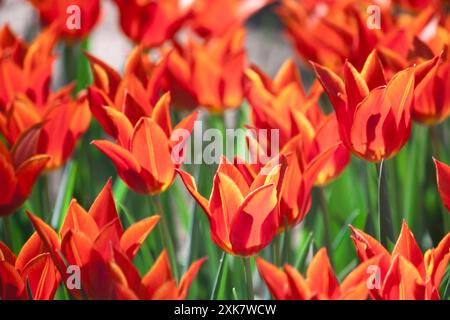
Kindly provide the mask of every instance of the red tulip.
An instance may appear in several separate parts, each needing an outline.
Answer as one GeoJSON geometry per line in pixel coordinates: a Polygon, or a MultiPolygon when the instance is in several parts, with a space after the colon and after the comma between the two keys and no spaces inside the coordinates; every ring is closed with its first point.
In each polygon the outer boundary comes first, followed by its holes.
{"type": "MultiPolygon", "coordinates": [[[[27,140],[31,151],[35,154],[47,154],[52,157],[47,163],[46,169],[54,169],[60,167],[71,155],[79,138],[88,128],[90,121],[90,114],[85,96],[81,93],[75,101],[71,97],[72,85],[67,86],[54,93],[50,92],[52,65],[55,57],[51,54],[56,40],[54,28],[50,28],[39,35],[25,52],[23,58],[19,55],[12,55],[7,58],[0,60],[0,71],[3,75],[0,79],[0,131],[11,146],[20,139],[27,140]]],[[[9,34],[6,30],[4,34],[9,34]]]]}
{"type": "MultiPolygon", "coordinates": [[[[172,130],[169,110],[170,106],[170,94],[165,94],[158,102],[153,109],[151,117],[141,117],[134,127],[126,115],[110,107],[104,107],[112,125],[113,135],[118,143],[104,140],[97,140],[92,142],[95,146],[112,160],[122,180],[134,191],[145,194],[152,194],[159,193],[167,189],[172,183],[175,177],[175,169],[181,165],[184,146],[193,128],[197,113],[192,114],[183,120],[172,130]],[[181,137],[177,136],[181,130],[187,134],[181,137]]],[[[128,111],[133,112],[132,108],[139,108],[139,105],[130,102],[128,111]]]]}
{"type": "Polygon", "coordinates": [[[98,22],[100,14],[100,0],[29,0],[39,13],[41,21],[44,25],[48,25],[52,24],[56,25],[59,33],[65,38],[70,40],[83,38],[89,35],[89,34],[98,22]]]}
{"type": "Polygon", "coordinates": [[[197,32],[200,36],[207,38],[212,37],[218,37],[222,36],[230,30],[242,27],[245,20],[260,9],[273,1],[274,0],[230,0],[226,1],[218,0],[195,0],[192,6],[192,16],[190,20],[192,29],[197,32]]]}
{"type": "MultiPolygon", "coordinates": [[[[131,293],[144,299],[185,298],[190,284],[201,265],[203,260],[196,262],[187,273],[176,290],[172,290],[174,281],[171,276],[166,254],[162,254],[151,271],[142,280],[131,262],[141,246],[159,220],[159,216],[151,216],[131,225],[128,229],[124,230],[118,216],[111,190],[111,180],[109,180],[87,213],[74,199],[70,204],[66,217],[59,232],[60,239],[54,231],[39,218],[29,213],[28,214],[38,235],[34,240],[39,241],[40,245],[35,245],[31,248],[43,248],[45,252],[49,253],[54,264],[63,277],[67,282],[66,262],[70,265],[79,267],[81,275],[81,290],[72,289],[71,293],[77,297],[85,297],[93,299],[120,299],[129,298],[131,293]]],[[[36,254],[30,251],[32,256],[36,254]]]]}
{"type": "Polygon", "coordinates": [[[369,292],[367,281],[368,275],[367,271],[369,266],[378,264],[379,257],[375,257],[364,262],[351,271],[341,283],[339,283],[329,261],[326,249],[322,248],[316,254],[310,264],[307,271],[306,279],[293,267],[287,264],[281,269],[260,258],[256,260],[259,272],[267,285],[274,299],[281,300],[363,300],[367,299],[369,292]]]}
{"type": "Polygon", "coordinates": [[[225,157],[221,157],[221,162],[214,178],[213,187],[209,201],[202,196],[197,190],[194,178],[185,171],[177,170],[187,189],[206,214],[210,224],[210,231],[213,242],[223,250],[228,253],[241,256],[252,256],[267,246],[276,234],[279,226],[279,194],[284,168],[281,164],[268,163],[263,171],[254,177],[244,173],[244,168],[228,161],[225,157]]]}
{"type": "Polygon", "coordinates": [[[221,112],[226,109],[239,107],[243,100],[243,84],[246,59],[244,44],[245,31],[241,29],[231,31],[222,37],[212,39],[203,44],[190,38],[185,46],[178,46],[167,54],[167,68],[166,72],[168,87],[174,99],[175,106],[184,109],[191,109],[201,106],[213,112],[221,112]]]}
{"type": "Polygon", "coordinates": [[[365,261],[373,257],[377,256],[381,257],[379,265],[380,271],[380,286],[371,290],[371,296],[376,299],[396,300],[401,299],[411,299],[415,300],[430,299],[439,299],[439,294],[438,290],[450,257],[450,233],[445,236],[436,248],[427,250],[424,256],[404,220],[402,229],[396,244],[391,254],[376,240],[362,231],[351,226],[352,238],[355,244],[358,256],[361,261],[365,261]]]}
{"type": "Polygon", "coordinates": [[[119,10],[120,18],[120,24],[125,34],[136,43],[148,48],[158,46],[173,38],[175,34],[189,15],[189,9],[183,6],[180,0],[162,0],[150,1],[128,0],[115,0],[119,10]]]}
{"type": "Polygon", "coordinates": [[[347,61],[344,67],[344,82],[330,69],[314,64],[316,73],[335,110],[339,125],[341,138],[345,145],[356,155],[368,161],[376,162],[393,157],[404,145],[408,140],[411,130],[411,113],[414,100],[414,68],[409,68],[396,74],[390,81],[386,83],[381,65],[375,51],[368,58],[361,72],[359,72],[347,61]]]}
{"type": "MultiPolygon", "coordinates": [[[[263,129],[270,130],[278,130],[280,147],[284,146],[291,139],[298,134],[302,134],[305,159],[307,164],[322,152],[341,141],[338,132],[338,124],[334,114],[326,115],[322,112],[318,104],[318,100],[321,92],[316,85],[308,97],[304,91],[299,73],[293,61],[288,59],[280,69],[273,80],[254,66],[246,71],[247,86],[246,95],[252,110],[252,121],[257,130],[263,129]]],[[[341,144],[336,150],[330,160],[320,171],[317,178],[316,184],[323,185],[335,178],[344,170],[350,160],[350,152],[341,144]]],[[[268,136],[268,141],[272,140],[268,136]]]]}
{"type": "Polygon", "coordinates": [[[0,216],[10,215],[23,204],[31,193],[34,184],[38,176],[44,169],[50,158],[48,155],[41,154],[39,155],[30,155],[28,151],[27,140],[20,140],[13,148],[11,152],[0,142],[0,216]]]}
{"type": "Polygon", "coordinates": [[[5,300],[22,300],[26,299],[41,300],[51,300],[54,296],[58,285],[61,278],[54,266],[49,253],[44,252],[34,255],[36,248],[39,252],[39,239],[35,233],[24,246],[17,258],[4,243],[0,242],[0,299],[5,300]],[[28,286],[29,292],[26,291],[28,286]]]}
{"type": "Polygon", "coordinates": [[[438,190],[445,206],[450,212],[450,166],[447,165],[435,159],[434,160],[434,161],[436,169],[436,173],[438,190]]]}

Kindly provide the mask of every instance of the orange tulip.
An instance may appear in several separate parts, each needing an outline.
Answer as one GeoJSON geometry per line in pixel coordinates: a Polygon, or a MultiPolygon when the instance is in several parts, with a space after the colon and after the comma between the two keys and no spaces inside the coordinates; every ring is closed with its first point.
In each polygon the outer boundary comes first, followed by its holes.
{"type": "Polygon", "coordinates": [[[201,36],[206,38],[213,37],[218,37],[222,36],[230,30],[242,27],[244,22],[252,15],[265,6],[274,0],[230,0],[226,1],[218,0],[195,0],[192,6],[192,16],[190,20],[191,26],[194,31],[201,36]]]}
{"type": "Polygon", "coordinates": [[[403,221],[402,229],[396,244],[391,254],[376,240],[362,231],[350,226],[352,233],[352,239],[355,244],[358,256],[361,261],[365,261],[376,256],[381,257],[379,265],[380,271],[380,286],[371,290],[371,296],[376,299],[385,299],[389,300],[408,299],[418,300],[427,299],[439,299],[439,294],[438,289],[446,269],[450,256],[450,232],[443,238],[436,248],[427,250],[423,255],[405,221],[403,221]]]}
{"type": "Polygon", "coordinates": [[[53,24],[57,26],[58,31],[61,35],[63,37],[70,40],[83,38],[89,35],[89,34],[98,22],[100,14],[100,0],[29,0],[31,3],[39,13],[41,21],[44,25],[48,25],[53,24]]]}
{"type": "Polygon", "coordinates": [[[92,113],[107,134],[114,137],[113,126],[104,106],[107,106],[123,113],[131,122],[133,126],[137,123],[140,118],[144,116],[150,116],[160,97],[162,91],[163,75],[165,64],[164,60],[154,64],[149,60],[148,55],[145,55],[143,47],[139,46],[134,48],[130,54],[125,67],[124,76],[122,77],[111,67],[99,59],[87,53],[85,53],[90,63],[93,76],[93,85],[88,88],[89,105],[92,113]]]}
{"type": "Polygon", "coordinates": [[[357,71],[354,66],[346,62],[344,68],[344,80],[340,79],[331,69],[314,64],[315,71],[334,108],[339,125],[341,139],[350,151],[359,157],[368,161],[376,162],[393,157],[404,145],[408,140],[411,130],[411,113],[414,100],[414,89],[415,81],[413,67],[397,73],[387,84],[384,77],[382,66],[375,51],[369,56],[361,72],[357,71]]]}
{"type": "Polygon", "coordinates": [[[186,109],[191,109],[201,106],[213,112],[221,112],[229,108],[236,108],[240,106],[243,100],[243,90],[244,70],[246,62],[246,56],[244,46],[245,30],[239,29],[228,33],[222,37],[211,39],[205,43],[201,43],[191,38],[184,47],[178,46],[167,54],[167,68],[166,72],[168,87],[173,95],[175,107],[186,109]]]}
{"type": "MultiPolygon", "coordinates": [[[[445,58],[438,57],[434,59],[440,62],[435,63],[431,70],[425,74],[415,89],[415,101],[412,113],[414,120],[429,125],[435,125],[445,120],[450,114],[450,57],[448,53],[445,54],[449,57],[445,58]]],[[[417,67],[420,71],[421,68],[428,68],[430,61],[425,61],[417,67]]]]}
{"type": "MultiPolygon", "coordinates": [[[[170,95],[165,93],[154,107],[150,117],[141,117],[134,127],[126,115],[109,106],[104,108],[112,126],[113,134],[117,143],[105,140],[97,140],[92,142],[97,148],[112,160],[121,178],[130,188],[139,193],[148,194],[160,193],[168,188],[172,183],[175,177],[175,169],[182,164],[184,146],[188,139],[198,114],[194,113],[184,119],[173,129],[170,118],[170,95]],[[187,135],[179,136],[181,129],[187,135]]],[[[133,112],[132,108],[136,108],[140,105],[131,103],[124,107],[133,112]]]]}
{"type": "Polygon", "coordinates": [[[30,194],[33,186],[38,176],[44,169],[50,158],[48,155],[29,155],[27,140],[21,140],[10,151],[0,142],[0,216],[10,215],[23,204],[30,194]]]}
{"type": "Polygon", "coordinates": [[[279,225],[279,211],[278,200],[284,168],[282,164],[276,165],[270,161],[259,174],[253,177],[245,173],[244,168],[228,161],[225,157],[222,157],[219,167],[215,175],[211,195],[209,201],[198,192],[194,178],[184,171],[177,170],[188,191],[194,198],[206,214],[209,220],[211,237],[214,243],[227,253],[246,257],[256,254],[270,243],[277,232],[279,225]]]}
{"type": "Polygon", "coordinates": [[[433,159],[435,164],[436,170],[437,184],[440,195],[446,208],[450,211],[450,167],[447,165],[435,159],[433,159]]]}
{"type": "MultiPolygon", "coordinates": [[[[288,59],[283,65],[273,80],[254,66],[246,71],[247,86],[246,95],[251,107],[251,115],[252,121],[257,130],[262,129],[270,130],[278,128],[280,148],[284,146],[289,140],[298,134],[302,134],[305,158],[307,164],[322,152],[341,141],[338,132],[338,124],[334,114],[326,115],[322,112],[318,104],[318,100],[322,91],[316,86],[306,97],[301,81],[300,75],[293,61],[288,59]]],[[[322,169],[318,175],[316,183],[322,186],[335,178],[344,170],[350,160],[350,152],[341,144],[336,150],[330,160],[322,169]]]]}
{"type": "Polygon", "coordinates": [[[389,1],[382,2],[346,0],[340,1],[316,0],[307,1],[283,0],[278,11],[297,52],[304,62],[312,61],[330,68],[334,71],[339,71],[343,63],[347,60],[358,69],[362,68],[367,58],[374,49],[378,49],[401,60],[407,57],[413,47],[413,40],[429,32],[426,27],[432,21],[437,10],[434,6],[429,6],[416,15],[403,11],[397,14],[391,14],[395,9],[389,1]],[[379,12],[367,10],[374,4],[379,12]]]}
{"type": "Polygon", "coordinates": [[[132,41],[145,47],[149,48],[161,45],[167,40],[172,39],[189,15],[189,9],[183,6],[180,0],[162,0],[150,1],[128,0],[115,0],[119,10],[120,18],[120,24],[123,31],[132,41]]]}
{"type": "Polygon", "coordinates": [[[123,283],[116,282],[116,295],[118,299],[123,300],[181,300],[186,299],[190,285],[204,262],[205,258],[198,260],[191,265],[181,279],[178,285],[176,281],[173,277],[168,257],[165,249],[148,272],[141,280],[135,291],[133,291],[123,283]]]}
{"type": "MultiPolygon", "coordinates": [[[[38,37],[24,53],[23,57],[11,55],[7,58],[0,60],[0,73],[4,76],[0,77],[0,131],[11,145],[20,139],[28,140],[29,145],[35,154],[49,154],[51,158],[45,169],[54,169],[60,167],[71,155],[79,138],[88,128],[90,121],[90,114],[85,96],[81,93],[75,101],[71,97],[72,85],[67,86],[54,93],[50,92],[52,65],[55,57],[51,54],[56,40],[54,29],[50,28],[42,33],[38,37]]],[[[9,34],[7,30],[2,34],[9,34]]]]}
{"type": "Polygon", "coordinates": [[[34,234],[24,246],[17,258],[6,245],[0,241],[0,299],[5,300],[22,300],[26,299],[41,300],[53,300],[56,290],[61,278],[54,266],[51,259],[50,254],[45,252],[35,255],[32,249],[29,245],[30,241],[33,241],[35,245],[40,246],[34,239],[38,240],[34,234]],[[27,285],[31,291],[27,292],[27,285]]]}
{"type": "Polygon", "coordinates": [[[39,218],[29,213],[31,220],[44,249],[51,254],[53,260],[59,271],[67,282],[66,266],[61,258],[60,253],[69,265],[79,266],[81,275],[81,290],[75,289],[69,291],[76,297],[82,297],[94,299],[185,299],[191,282],[205,259],[195,262],[182,279],[179,288],[172,277],[166,253],[164,251],[153,267],[145,277],[141,278],[131,261],[135,256],[143,243],[159,220],[159,216],[151,216],[131,225],[128,229],[124,230],[117,213],[111,189],[110,179],[87,212],[74,199],[70,204],[66,217],[59,232],[59,239],[55,232],[39,218]]]}
{"type": "Polygon", "coordinates": [[[292,266],[286,264],[282,270],[261,258],[257,258],[256,262],[259,272],[267,285],[274,299],[281,300],[363,300],[367,299],[369,292],[367,281],[368,275],[367,270],[369,266],[378,264],[379,257],[375,257],[364,262],[351,271],[340,285],[332,268],[325,248],[321,248],[316,254],[310,264],[307,271],[306,279],[292,266]]]}

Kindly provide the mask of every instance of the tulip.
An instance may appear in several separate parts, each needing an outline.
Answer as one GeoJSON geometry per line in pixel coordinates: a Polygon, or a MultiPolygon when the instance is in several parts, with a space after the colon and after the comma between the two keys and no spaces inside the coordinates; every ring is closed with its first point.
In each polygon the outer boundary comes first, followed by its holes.
{"type": "Polygon", "coordinates": [[[34,155],[29,154],[26,140],[21,140],[10,151],[0,142],[0,178],[1,182],[0,191],[0,216],[10,215],[23,204],[31,193],[34,184],[38,176],[44,169],[50,158],[49,156],[44,154],[34,155]]]}
{"type": "Polygon", "coordinates": [[[50,92],[52,65],[54,58],[52,51],[56,40],[54,28],[49,28],[39,35],[25,52],[23,58],[14,59],[14,55],[0,61],[0,71],[3,75],[0,79],[0,131],[11,146],[20,139],[29,140],[29,145],[34,154],[47,154],[52,157],[47,163],[46,170],[56,169],[64,164],[71,155],[80,137],[88,128],[90,121],[90,113],[85,95],[81,93],[74,101],[71,96],[73,85],[65,86],[55,93],[50,92]]]}
{"type": "MultiPolygon", "coordinates": [[[[159,286],[164,287],[165,281],[171,282],[168,274],[163,282],[158,279],[151,279],[152,275],[142,278],[143,285],[147,286],[145,290],[140,288],[140,277],[131,262],[137,253],[139,249],[159,220],[159,216],[151,216],[131,225],[128,229],[124,230],[117,213],[111,188],[111,180],[109,180],[87,212],[73,199],[70,204],[64,221],[59,232],[59,237],[44,221],[28,212],[29,217],[36,231],[35,241],[39,243],[34,245],[26,245],[32,250],[38,249],[50,254],[54,265],[67,282],[66,264],[77,266],[81,269],[81,290],[72,289],[71,293],[78,298],[84,296],[94,299],[116,299],[123,291],[116,291],[116,287],[122,287],[126,284],[137,294],[144,294],[143,299],[161,297],[172,292],[161,291],[159,296],[155,293],[159,286]]],[[[177,292],[180,298],[184,298],[188,287],[201,263],[197,262],[193,267],[177,292]]],[[[164,266],[166,259],[163,254],[159,261],[159,266],[164,266]]],[[[35,256],[35,252],[28,255],[35,256]]],[[[156,272],[160,277],[162,273],[156,272]]]]}
{"type": "Polygon", "coordinates": [[[177,170],[188,191],[194,198],[206,214],[210,224],[210,232],[213,242],[224,251],[231,254],[246,257],[254,255],[268,245],[276,234],[279,226],[279,193],[284,169],[282,165],[269,162],[261,172],[254,178],[248,175],[244,175],[243,167],[231,163],[223,156],[214,178],[213,185],[209,201],[198,192],[194,178],[184,171],[177,170]]]}
{"type": "Polygon", "coordinates": [[[130,39],[136,43],[148,48],[156,47],[173,38],[182,25],[189,16],[189,9],[184,6],[180,0],[162,0],[150,1],[128,0],[115,0],[119,10],[120,18],[120,24],[123,31],[130,39]]]}
{"type": "Polygon", "coordinates": [[[409,68],[398,73],[386,84],[381,64],[374,50],[368,58],[361,72],[359,72],[347,61],[344,67],[344,81],[328,68],[313,63],[317,75],[334,108],[339,126],[340,136],[346,147],[359,157],[370,162],[378,162],[392,157],[399,152],[409,138],[411,130],[411,113],[414,100],[414,68],[409,68]]]}
{"type": "Polygon", "coordinates": [[[111,67],[99,59],[87,53],[85,53],[90,63],[93,76],[93,85],[88,88],[89,105],[92,113],[108,135],[114,137],[113,126],[104,106],[110,107],[124,114],[131,122],[134,127],[142,116],[151,116],[152,112],[160,97],[162,90],[163,75],[165,64],[164,60],[157,63],[153,64],[144,53],[143,47],[139,46],[133,49],[127,61],[125,68],[124,76],[122,77],[111,67]]]}
{"type": "Polygon", "coordinates": [[[36,245],[40,245],[35,241],[38,239],[35,234],[24,246],[17,258],[6,245],[0,241],[0,299],[5,300],[23,300],[27,299],[40,300],[53,300],[60,279],[59,274],[55,268],[50,257],[49,253],[41,253],[37,255],[33,255],[33,249],[28,245],[32,240],[36,245]],[[29,292],[26,291],[28,286],[29,292]]]}
{"type": "Polygon", "coordinates": [[[255,259],[260,274],[268,287],[274,299],[279,300],[366,300],[369,293],[367,282],[368,275],[367,271],[369,266],[377,264],[379,258],[375,257],[362,263],[352,270],[341,283],[339,283],[333,270],[327,254],[327,250],[323,248],[316,253],[307,270],[306,279],[293,267],[289,264],[285,264],[283,269],[280,269],[274,265],[260,258],[255,259]]]}
{"type": "MultiPolygon", "coordinates": [[[[337,143],[320,152],[315,158],[308,162],[306,162],[304,151],[304,137],[300,134],[295,136],[290,140],[286,144],[281,150],[279,155],[274,157],[268,164],[280,157],[286,159],[287,167],[282,179],[281,184],[279,205],[280,207],[280,213],[279,220],[280,230],[284,229],[286,225],[293,227],[302,221],[308,212],[311,206],[311,191],[319,175],[336,152],[337,149],[341,147],[342,143],[337,143]]],[[[263,148],[261,142],[249,136],[248,140],[250,153],[252,158],[257,163],[245,168],[246,174],[254,177],[265,172],[265,169],[260,159],[268,159],[267,148],[263,148]]]]}
{"type": "Polygon", "coordinates": [[[433,159],[435,164],[437,181],[438,190],[444,204],[446,208],[450,211],[450,167],[447,165],[435,159],[433,159]]]}
{"type": "Polygon", "coordinates": [[[118,283],[116,286],[117,298],[123,300],[181,300],[186,299],[190,286],[195,277],[205,260],[205,258],[195,261],[189,268],[183,276],[178,285],[176,281],[173,277],[168,257],[166,251],[164,250],[146,275],[142,278],[138,287],[134,292],[122,284],[118,283]]]}
{"type": "Polygon", "coordinates": [[[185,46],[178,46],[167,53],[167,63],[166,74],[168,85],[173,96],[175,106],[184,109],[191,109],[201,106],[212,112],[221,112],[225,110],[239,107],[243,100],[243,91],[244,71],[246,60],[244,45],[245,30],[241,29],[231,31],[222,37],[212,39],[204,43],[200,43],[194,39],[190,38],[185,46]]]}
{"type": "Polygon", "coordinates": [[[273,0],[231,0],[227,1],[215,0],[195,0],[192,6],[192,14],[189,22],[192,29],[201,36],[206,38],[222,36],[230,30],[242,27],[245,21],[252,15],[265,6],[273,2],[273,0]]]}
{"type": "MultiPolygon", "coordinates": [[[[412,115],[415,121],[428,125],[437,125],[446,119],[450,113],[450,56],[446,57],[441,57],[435,58],[435,60],[439,59],[440,61],[433,66],[430,71],[426,73],[417,86],[415,90],[415,100],[412,115]]],[[[418,69],[427,68],[430,62],[426,61],[421,64],[417,67],[418,69]]]]}
{"type": "Polygon", "coordinates": [[[98,22],[100,14],[100,0],[29,0],[38,12],[42,23],[45,25],[49,25],[53,24],[57,26],[58,32],[66,39],[70,40],[86,38],[98,22]]]}
{"type": "Polygon", "coordinates": [[[397,300],[400,299],[414,300],[431,299],[439,299],[439,294],[438,290],[446,269],[450,256],[450,232],[443,238],[436,248],[429,249],[423,255],[405,221],[403,221],[402,228],[398,239],[391,254],[376,240],[359,229],[350,226],[352,233],[351,237],[354,242],[359,259],[363,262],[376,256],[380,256],[380,263],[378,264],[380,272],[380,286],[371,290],[371,296],[375,299],[397,300]]]}
{"type": "MultiPolygon", "coordinates": [[[[288,59],[282,66],[273,80],[254,66],[246,71],[247,88],[246,95],[251,107],[251,115],[252,121],[257,130],[264,129],[270,130],[277,129],[279,133],[279,143],[282,148],[296,134],[302,134],[305,157],[307,164],[322,152],[341,141],[338,131],[338,124],[334,114],[326,115],[322,112],[317,102],[321,92],[316,85],[308,97],[304,91],[299,73],[293,61],[288,59]]],[[[321,185],[327,184],[342,172],[350,161],[350,152],[341,144],[336,150],[330,160],[323,168],[318,175],[316,184],[321,185]]]]}
{"type": "MultiPolygon", "coordinates": [[[[130,188],[139,193],[146,194],[156,194],[164,191],[171,185],[175,177],[175,169],[181,165],[184,153],[184,146],[193,128],[194,123],[198,114],[194,113],[183,120],[172,130],[169,110],[170,106],[170,94],[165,94],[158,102],[152,112],[151,117],[141,117],[134,127],[126,115],[110,107],[104,107],[112,127],[113,135],[118,143],[104,140],[96,140],[92,142],[98,149],[112,160],[120,177],[130,188]]],[[[137,105],[131,104],[129,108],[133,108],[137,105]]]]}

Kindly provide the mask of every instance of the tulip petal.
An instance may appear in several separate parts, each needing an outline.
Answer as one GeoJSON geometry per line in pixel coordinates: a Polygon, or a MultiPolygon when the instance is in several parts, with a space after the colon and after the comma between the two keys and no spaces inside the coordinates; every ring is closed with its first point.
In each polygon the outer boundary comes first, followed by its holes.
{"type": "Polygon", "coordinates": [[[206,261],[206,258],[202,258],[194,262],[189,268],[186,272],[181,279],[179,289],[179,294],[178,299],[186,299],[188,292],[192,282],[196,276],[204,262],[206,261]]]}
{"type": "Polygon", "coordinates": [[[331,299],[335,299],[340,296],[339,288],[339,284],[337,279],[332,268],[325,248],[321,248],[316,254],[310,264],[307,271],[307,282],[312,292],[320,298],[331,299]]]}
{"type": "Polygon", "coordinates": [[[120,240],[120,245],[122,249],[128,255],[129,259],[133,259],[142,244],[148,236],[158,222],[160,218],[159,216],[153,216],[144,219],[130,226],[123,234],[120,240]]]}
{"type": "Polygon", "coordinates": [[[450,211],[450,166],[447,165],[435,159],[434,160],[436,171],[437,185],[439,193],[444,204],[446,208],[450,211]]]}
{"type": "Polygon", "coordinates": [[[288,286],[288,280],[286,274],[281,270],[274,265],[263,259],[258,257],[256,257],[255,261],[260,274],[267,286],[274,299],[279,300],[284,300],[288,298],[289,289],[288,286]]]}

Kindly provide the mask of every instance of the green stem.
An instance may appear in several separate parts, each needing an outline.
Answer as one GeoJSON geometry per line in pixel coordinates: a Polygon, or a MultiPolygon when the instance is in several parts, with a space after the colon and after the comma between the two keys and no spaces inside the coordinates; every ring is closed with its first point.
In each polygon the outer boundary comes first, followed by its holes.
{"type": "Polygon", "coordinates": [[[225,267],[226,267],[226,258],[227,256],[225,252],[223,251],[220,258],[218,271],[214,282],[213,289],[211,293],[210,299],[212,300],[216,300],[217,299],[217,295],[219,291],[221,282],[225,267]]]}
{"type": "Polygon", "coordinates": [[[439,137],[437,129],[435,126],[430,126],[428,131],[431,142],[431,147],[433,155],[435,158],[443,160],[441,158],[441,152],[439,142],[439,137]]]}
{"type": "Polygon", "coordinates": [[[280,266],[280,236],[278,235],[273,239],[272,246],[272,256],[274,263],[276,266],[280,266]]]}
{"type": "Polygon", "coordinates": [[[289,257],[291,241],[291,234],[287,218],[285,220],[284,243],[283,241],[283,262],[285,263],[289,263],[289,257]]]}
{"type": "Polygon", "coordinates": [[[158,214],[161,216],[160,223],[162,229],[161,232],[163,240],[164,245],[167,251],[172,268],[175,279],[179,279],[178,268],[176,256],[175,248],[170,232],[169,227],[167,223],[168,219],[166,214],[162,208],[161,201],[159,193],[158,195],[153,196],[153,202],[158,214]]]}
{"type": "Polygon", "coordinates": [[[386,169],[384,163],[384,159],[380,163],[376,163],[376,167],[378,176],[378,199],[379,221],[380,239],[379,239],[386,249],[388,247],[388,240],[393,241],[392,217],[389,202],[389,197],[387,181],[387,176],[386,169]]]}
{"type": "Polygon", "coordinates": [[[331,235],[330,214],[328,208],[326,196],[325,191],[322,187],[319,187],[318,190],[320,202],[319,201],[320,205],[323,219],[324,227],[324,239],[326,250],[327,248],[328,255],[332,264],[334,263],[333,254],[333,250],[331,242],[331,235]]]}
{"type": "Polygon", "coordinates": [[[252,274],[250,262],[250,258],[242,258],[243,260],[245,272],[247,289],[247,299],[250,300],[254,300],[254,291],[253,287],[252,274]]]}

